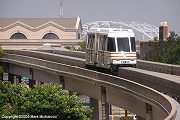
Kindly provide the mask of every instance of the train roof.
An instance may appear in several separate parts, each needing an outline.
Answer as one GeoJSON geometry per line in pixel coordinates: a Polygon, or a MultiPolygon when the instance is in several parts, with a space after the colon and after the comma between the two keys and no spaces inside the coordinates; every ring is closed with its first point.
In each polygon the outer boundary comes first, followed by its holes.
{"type": "Polygon", "coordinates": [[[130,37],[134,37],[134,33],[132,29],[127,29],[113,28],[98,28],[94,29],[90,29],[88,32],[88,34],[97,34],[95,33],[99,34],[97,33],[102,34],[107,34],[109,38],[110,37],[127,37],[125,36],[130,37]]]}

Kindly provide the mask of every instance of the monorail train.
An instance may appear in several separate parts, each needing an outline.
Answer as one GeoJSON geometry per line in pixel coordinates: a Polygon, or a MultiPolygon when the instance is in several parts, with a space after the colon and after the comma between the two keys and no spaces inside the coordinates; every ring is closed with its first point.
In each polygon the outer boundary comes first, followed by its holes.
{"type": "Polygon", "coordinates": [[[89,31],[88,31],[87,35],[86,50],[86,65],[88,66],[92,66],[97,67],[110,69],[115,70],[120,66],[136,66],[136,53],[135,40],[135,36],[132,30],[133,29],[126,29],[106,28],[96,28],[98,29],[93,29],[89,31]]]}

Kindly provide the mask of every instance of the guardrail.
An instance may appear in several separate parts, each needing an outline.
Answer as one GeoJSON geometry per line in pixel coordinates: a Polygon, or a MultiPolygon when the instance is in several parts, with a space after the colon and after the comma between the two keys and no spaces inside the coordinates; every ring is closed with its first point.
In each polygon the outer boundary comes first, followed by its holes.
{"type": "Polygon", "coordinates": [[[67,50],[67,51],[53,50],[36,50],[38,51],[47,52],[61,55],[69,56],[79,58],[85,59],[85,52],[75,51],[67,50]]]}
{"type": "Polygon", "coordinates": [[[5,53],[8,53],[22,55],[32,57],[38,58],[40,59],[47,60],[55,62],[62,63],[74,66],[76,66],[80,67],[85,68],[86,64],[85,66],[85,59],[83,59],[80,57],[82,55],[77,52],[73,52],[63,51],[64,54],[51,54],[52,51],[45,52],[37,51],[21,50],[6,50],[5,53]],[[78,57],[75,58],[71,56],[75,55],[80,56],[78,57]]]}
{"type": "Polygon", "coordinates": [[[169,74],[176,75],[180,76],[180,67],[179,65],[175,65],[162,63],[147,61],[142,60],[138,60],[137,62],[137,66],[135,67],[142,69],[151,71],[164,73],[169,74]]]}
{"type": "Polygon", "coordinates": [[[119,92],[124,92],[124,93],[139,99],[152,105],[157,107],[162,110],[157,112],[160,112],[158,113],[166,114],[165,120],[174,120],[174,119],[176,115],[176,108],[175,106],[170,99],[170,98],[165,95],[162,94],[157,91],[150,88],[131,81],[126,79],[121,78],[105,74],[89,70],[73,66],[67,65],[61,63],[53,62],[37,58],[30,57],[21,55],[11,54],[7,54],[5,53],[3,59],[2,57],[2,62],[6,62],[19,65],[42,70],[42,71],[51,72],[74,78],[77,78],[84,81],[90,82],[97,85],[101,86],[108,87],[119,90],[119,92]]]}

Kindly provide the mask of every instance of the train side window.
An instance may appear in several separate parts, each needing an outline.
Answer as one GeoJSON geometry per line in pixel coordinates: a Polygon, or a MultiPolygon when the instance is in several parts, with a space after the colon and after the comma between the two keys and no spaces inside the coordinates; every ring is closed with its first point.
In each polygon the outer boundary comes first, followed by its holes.
{"type": "Polygon", "coordinates": [[[90,48],[90,45],[91,35],[88,35],[87,44],[87,48],[90,48]]]}
{"type": "Polygon", "coordinates": [[[99,46],[99,50],[104,50],[102,49],[103,43],[103,37],[104,36],[100,35],[99,44],[100,42],[99,46]]]}
{"type": "Polygon", "coordinates": [[[101,38],[100,34],[98,34],[97,39],[97,44],[96,42],[97,46],[96,44],[97,48],[96,50],[100,50],[101,43],[100,42],[100,36],[101,38]]]}
{"type": "Polygon", "coordinates": [[[136,37],[132,37],[130,38],[131,44],[131,48],[132,52],[135,52],[136,51],[135,38],[136,37]]]}
{"type": "Polygon", "coordinates": [[[88,44],[87,42],[87,48],[93,48],[93,45],[95,36],[93,35],[88,35],[88,42],[87,40],[88,44]]]}
{"type": "Polygon", "coordinates": [[[115,38],[108,37],[107,48],[107,50],[111,52],[115,52],[116,50],[115,42],[115,38]]]}
{"type": "Polygon", "coordinates": [[[103,35],[102,48],[103,51],[107,50],[106,49],[106,44],[107,36],[105,35],[103,35]]]}

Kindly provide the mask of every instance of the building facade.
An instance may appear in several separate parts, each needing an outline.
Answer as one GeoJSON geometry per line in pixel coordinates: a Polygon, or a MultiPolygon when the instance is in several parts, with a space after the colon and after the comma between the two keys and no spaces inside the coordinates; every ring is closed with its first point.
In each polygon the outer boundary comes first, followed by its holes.
{"type": "Polygon", "coordinates": [[[159,32],[159,40],[162,41],[166,40],[168,36],[168,26],[167,22],[162,22],[160,23],[159,32]]]}
{"type": "Polygon", "coordinates": [[[81,20],[78,16],[77,18],[0,18],[0,38],[1,46],[3,46],[5,42],[8,43],[6,42],[12,43],[16,41],[17,43],[21,41],[26,42],[32,41],[36,41],[44,43],[49,42],[56,41],[62,43],[60,42],[67,43],[71,43],[72,40],[73,44],[74,44],[80,40],[82,35],[82,25],[81,20]]]}

